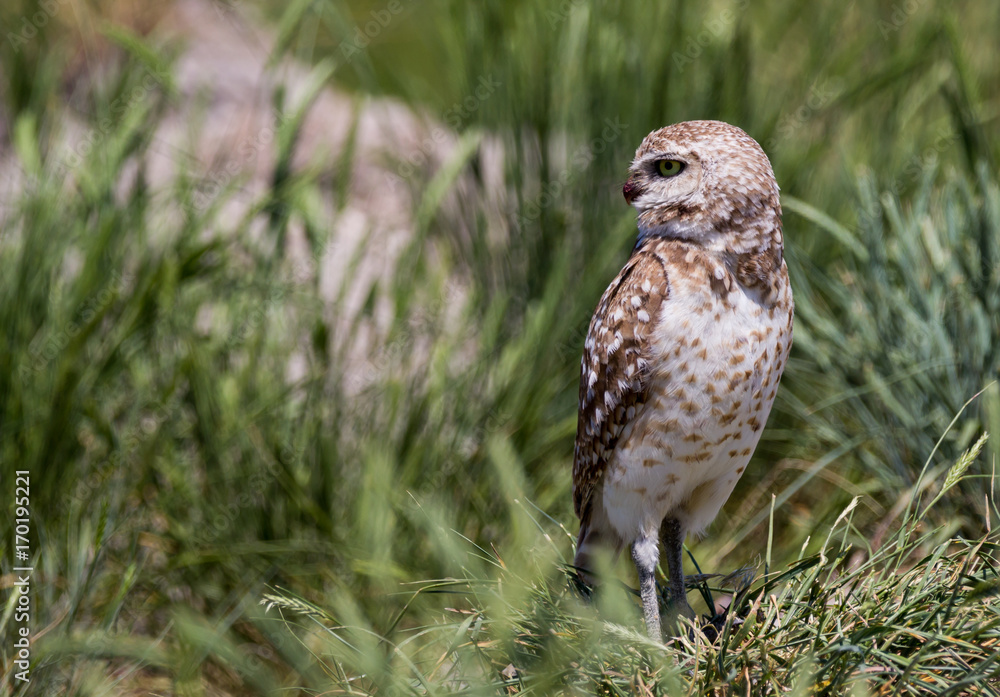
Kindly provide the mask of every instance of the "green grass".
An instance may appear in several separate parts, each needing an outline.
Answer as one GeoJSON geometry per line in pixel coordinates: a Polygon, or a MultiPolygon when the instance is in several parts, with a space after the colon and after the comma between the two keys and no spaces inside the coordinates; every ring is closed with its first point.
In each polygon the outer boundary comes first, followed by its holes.
{"type": "MultiPolygon", "coordinates": [[[[278,171],[233,235],[221,232],[220,211],[239,191],[236,180],[204,204],[205,183],[187,170],[167,188],[150,187],[143,166],[155,127],[181,98],[168,78],[143,88],[144,76],[167,65],[177,50],[62,10],[27,44],[2,43],[2,150],[23,171],[25,184],[0,200],[0,472],[7,483],[16,469],[31,471],[33,600],[32,694],[401,694],[551,692],[688,694],[997,694],[995,468],[1000,419],[1000,191],[998,185],[1000,69],[993,58],[999,19],[983,5],[924,6],[893,20],[894,5],[780,2],[772,8],[678,3],[616,9],[606,2],[441,2],[406,10],[348,64],[339,48],[376,4],[321,2],[268,6],[281,32],[280,52],[327,70],[341,87],[398,97],[447,121],[485,75],[500,85],[457,119],[462,144],[441,169],[415,171],[407,181],[417,212],[408,262],[393,280],[362,289],[366,302],[350,328],[371,326],[378,306],[392,308],[386,331],[372,333],[360,377],[352,331],[342,331],[347,296],[325,304],[315,279],[282,253],[290,228],[303,228],[314,259],[341,234],[324,201],[342,207],[353,154],[306,172],[289,168],[300,121],[288,118],[274,140],[278,171]],[[634,598],[614,583],[584,604],[564,574],[575,530],[569,489],[579,353],[589,314],[634,241],[634,219],[617,194],[626,164],[645,132],[674,121],[705,116],[737,122],[767,147],[782,187],[787,251],[797,305],[794,352],[756,459],[707,538],[688,543],[704,572],[756,569],[714,644],[696,635],[665,648],[642,639],[634,598]],[[87,123],[98,143],[70,163],[53,151],[66,107],[87,123]],[[506,151],[502,206],[482,173],[492,142],[506,151]],[[74,35],[90,56],[111,56],[102,80],[90,80],[73,58],[74,35]],[[304,378],[287,379],[291,356],[306,364],[304,378]]],[[[14,621],[10,601],[0,616],[5,691],[9,689],[14,621]]],[[[0,569],[7,588],[14,540],[9,515],[0,522],[0,569]]],[[[40,9],[26,1],[0,9],[5,28],[40,9]]]]}
{"type": "MultiPolygon", "coordinates": [[[[644,636],[636,595],[615,584],[600,588],[591,602],[584,602],[573,581],[563,571],[566,532],[527,507],[521,513],[538,526],[538,534],[513,559],[468,543],[458,577],[421,583],[385,636],[352,610],[348,599],[331,612],[284,591],[265,593],[266,617],[284,627],[303,647],[316,655],[326,674],[315,688],[358,694],[600,694],[604,695],[843,694],[997,694],[1000,618],[993,598],[1000,592],[997,546],[988,540],[939,542],[941,529],[920,534],[912,519],[893,540],[876,550],[847,543],[857,532],[851,520],[855,501],[838,518],[819,550],[739,588],[727,613],[716,617],[709,636],[694,628],[706,622],[704,616],[665,646],[644,636]],[[434,607],[437,617],[403,629],[408,614],[434,607]],[[914,562],[915,551],[928,550],[914,562]]],[[[440,529],[443,538],[455,533],[440,529]]]]}

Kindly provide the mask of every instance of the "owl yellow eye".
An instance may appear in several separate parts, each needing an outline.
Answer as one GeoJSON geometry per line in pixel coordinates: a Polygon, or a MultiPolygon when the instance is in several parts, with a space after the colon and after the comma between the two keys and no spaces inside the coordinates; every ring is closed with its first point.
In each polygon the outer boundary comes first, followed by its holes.
{"type": "Polygon", "coordinates": [[[657,162],[658,171],[661,176],[668,177],[676,176],[678,174],[684,169],[684,163],[676,160],[662,160],[657,162]]]}

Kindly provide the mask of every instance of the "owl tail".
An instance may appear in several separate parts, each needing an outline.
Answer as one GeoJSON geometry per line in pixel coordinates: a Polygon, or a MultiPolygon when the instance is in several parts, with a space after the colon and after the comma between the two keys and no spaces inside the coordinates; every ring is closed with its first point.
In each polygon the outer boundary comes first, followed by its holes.
{"type": "Polygon", "coordinates": [[[590,585],[594,585],[596,581],[596,569],[594,561],[595,556],[600,553],[612,553],[612,561],[616,561],[623,548],[623,543],[611,529],[610,524],[603,512],[601,501],[592,501],[586,510],[582,519],[577,542],[577,548],[573,563],[584,582],[590,585]]]}
{"type": "Polygon", "coordinates": [[[577,548],[573,564],[583,581],[589,585],[594,585],[596,580],[591,570],[592,566],[592,556],[597,545],[596,539],[596,535],[591,535],[589,526],[581,525],[577,543],[577,548]]]}

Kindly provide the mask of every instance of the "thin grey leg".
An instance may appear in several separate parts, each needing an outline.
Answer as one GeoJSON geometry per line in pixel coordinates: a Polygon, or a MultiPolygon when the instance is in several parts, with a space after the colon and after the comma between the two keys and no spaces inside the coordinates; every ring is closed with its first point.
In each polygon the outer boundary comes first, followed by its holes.
{"type": "Polygon", "coordinates": [[[682,615],[692,618],[696,615],[687,600],[685,583],[683,571],[683,544],[686,533],[678,519],[674,518],[666,518],[661,525],[660,532],[660,537],[666,556],[669,577],[670,619],[671,629],[675,629],[677,618],[682,615]]]}
{"type": "Polygon", "coordinates": [[[643,608],[643,613],[648,635],[658,641],[662,640],[659,606],[655,586],[655,575],[659,557],[658,542],[653,536],[639,537],[632,544],[632,555],[638,572],[640,592],[643,608]]]}

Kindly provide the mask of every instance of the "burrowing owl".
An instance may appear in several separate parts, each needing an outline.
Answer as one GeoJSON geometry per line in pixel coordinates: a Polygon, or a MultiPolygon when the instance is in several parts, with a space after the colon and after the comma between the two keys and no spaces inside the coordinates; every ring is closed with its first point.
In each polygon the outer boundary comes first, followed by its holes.
{"type": "Polygon", "coordinates": [[[793,300],[783,253],[779,192],[769,161],[759,144],[739,128],[717,121],[691,121],[670,126],[649,134],[638,148],[622,193],[638,212],[638,240],[628,262],[603,294],[590,324],[583,353],[573,478],[575,510],[581,521],[575,565],[586,571],[595,545],[604,545],[616,552],[629,545],[638,571],[645,622],[650,636],[660,638],[660,618],[654,583],[660,538],[666,553],[672,614],[694,615],[686,599],[681,550],[686,534],[701,534],[728,498],[753,453],[773,403],[792,342],[793,300]]]}

